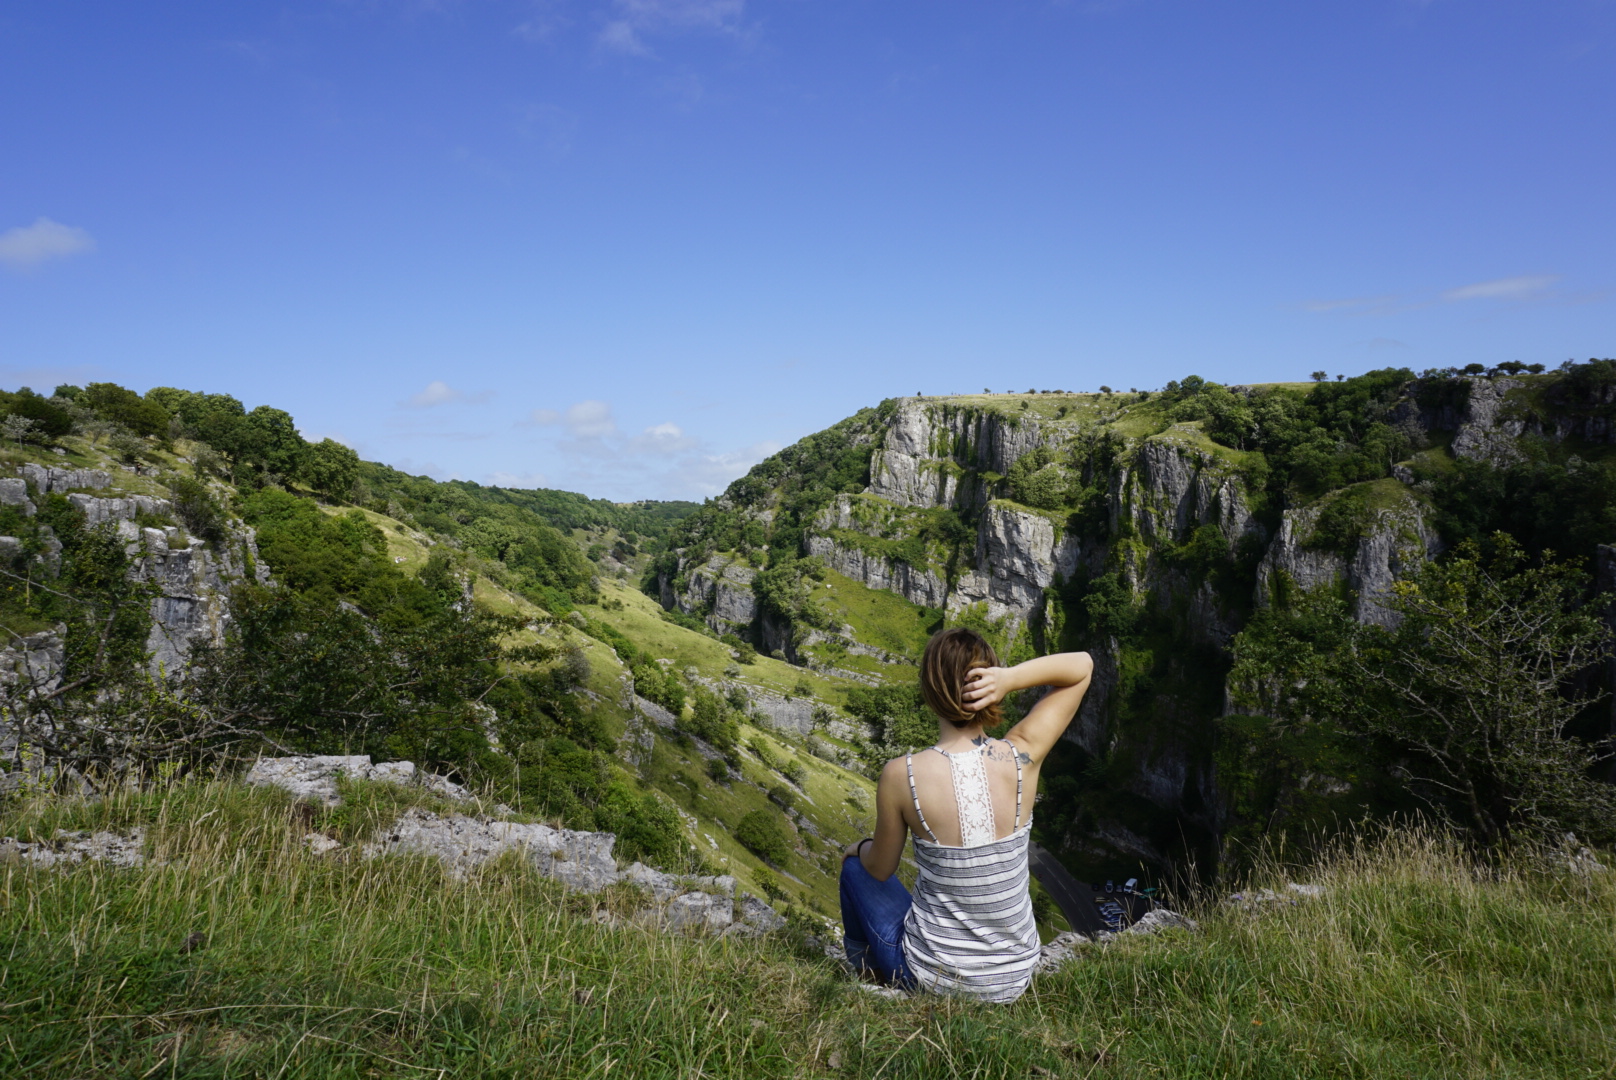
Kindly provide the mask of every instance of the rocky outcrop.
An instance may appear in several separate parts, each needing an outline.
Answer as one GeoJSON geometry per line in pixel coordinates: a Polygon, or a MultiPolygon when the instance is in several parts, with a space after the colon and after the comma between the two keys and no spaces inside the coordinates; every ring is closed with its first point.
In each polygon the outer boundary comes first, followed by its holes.
{"type": "Polygon", "coordinates": [[[1514,415],[1508,407],[1507,394],[1525,385],[1521,380],[1504,378],[1471,378],[1468,400],[1450,448],[1456,457],[1485,461],[1495,465],[1507,465],[1523,459],[1516,442],[1527,429],[1527,418],[1514,415]]]}
{"type": "Polygon", "coordinates": [[[1044,613],[1045,591],[1059,579],[1072,576],[1083,553],[1082,539],[1062,532],[1049,516],[997,501],[988,505],[981,514],[975,558],[976,570],[961,574],[946,604],[952,614],[974,604],[985,604],[989,619],[1009,620],[1011,637],[1019,626],[1044,613]]]}
{"type": "MultiPolygon", "coordinates": [[[[438,858],[453,877],[462,878],[500,856],[515,853],[542,874],[577,892],[598,893],[611,886],[629,886],[639,891],[646,904],[627,918],[628,922],[669,931],[732,936],[757,936],[783,928],[786,922],[769,905],[745,893],[737,897],[734,877],[669,874],[637,862],[620,871],[612,855],[614,834],[553,828],[549,826],[461,815],[440,816],[416,807],[361,847],[361,856],[368,859],[401,854],[438,858]]],[[[608,920],[617,921],[617,917],[603,911],[608,920]]]]}
{"type": "Polygon", "coordinates": [[[1242,483],[1233,472],[1197,446],[1194,434],[1187,425],[1180,425],[1144,442],[1135,455],[1114,474],[1110,503],[1112,533],[1118,533],[1128,524],[1142,537],[1157,544],[1179,542],[1196,525],[1215,524],[1232,543],[1251,532],[1261,536],[1264,531],[1251,512],[1242,483]]]}
{"type": "Polygon", "coordinates": [[[721,634],[747,628],[754,622],[758,609],[752,586],[758,572],[746,562],[715,554],[704,563],[685,570],[683,590],[676,590],[671,582],[664,583],[665,607],[676,608],[684,613],[702,615],[710,627],[721,634]]]}
{"type": "Polygon", "coordinates": [[[619,875],[611,853],[616,839],[612,834],[584,832],[462,815],[442,817],[420,808],[411,809],[360,850],[367,859],[396,853],[432,856],[444,863],[452,876],[460,877],[509,851],[519,852],[543,874],[582,892],[596,892],[618,881],[619,875]]]}
{"type": "Polygon", "coordinates": [[[27,462],[20,469],[21,476],[40,494],[61,493],[83,489],[98,490],[106,488],[112,484],[110,473],[98,469],[49,467],[27,462]]]}
{"type": "Polygon", "coordinates": [[[903,506],[968,508],[985,501],[983,488],[970,480],[969,472],[980,471],[1005,474],[1016,459],[1038,446],[1055,445],[1066,432],[1061,426],[1030,417],[1012,417],[999,412],[915,399],[901,400],[872,459],[869,492],[903,506]]]}
{"type": "Polygon", "coordinates": [[[18,508],[26,516],[33,516],[36,512],[36,506],[29,497],[26,484],[23,480],[14,478],[0,479],[0,504],[18,508]]]}
{"type": "Polygon", "coordinates": [[[1258,569],[1258,602],[1266,604],[1271,600],[1277,574],[1284,574],[1300,589],[1309,590],[1341,581],[1354,593],[1353,610],[1359,622],[1392,627],[1397,616],[1382,604],[1397,578],[1406,576],[1442,550],[1440,536],[1427,519],[1426,506],[1411,496],[1406,496],[1400,504],[1371,511],[1370,525],[1349,556],[1309,545],[1324,505],[1319,504],[1285,512],[1279,531],[1258,569]]]}
{"type": "Polygon", "coordinates": [[[140,515],[160,516],[166,517],[172,513],[172,505],[169,500],[141,494],[110,497],[102,497],[79,493],[74,493],[67,496],[68,501],[85,515],[85,526],[94,527],[109,522],[132,522],[140,515]]]}
{"type": "Polygon", "coordinates": [[[417,786],[431,793],[453,801],[466,802],[474,799],[468,790],[444,777],[419,771],[413,762],[405,761],[373,764],[369,755],[347,756],[301,756],[257,759],[244,780],[250,785],[278,787],[300,800],[316,802],[329,807],[340,805],[341,801],[337,783],[339,777],[417,786]]]}
{"type": "Polygon", "coordinates": [[[35,633],[17,638],[0,653],[0,687],[12,687],[20,685],[45,691],[54,689],[65,662],[65,650],[62,636],[66,631],[65,625],[59,624],[56,630],[35,633]]]}
{"type": "MultiPolygon", "coordinates": [[[[133,572],[139,579],[159,584],[161,592],[152,602],[152,624],[146,644],[153,672],[174,676],[182,675],[194,643],[221,644],[230,617],[228,593],[236,583],[251,578],[263,584],[269,580],[268,568],[258,558],[253,529],[242,526],[213,548],[177,529],[142,529],[130,546],[137,559],[133,572]]],[[[122,522],[120,528],[132,528],[129,522],[122,522]]]]}
{"type": "Polygon", "coordinates": [[[934,608],[944,608],[949,592],[948,584],[941,574],[929,568],[919,568],[848,545],[844,545],[826,535],[810,535],[807,540],[808,553],[823,560],[829,568],[868,587],[892,592],[917,605],[934,608]]]}
{"type": "Polygon", "coordinates": [[[10,863],[19,863],[41,869],[73,866],[86,862],[97,862],[120,868],[130,868],[143,865],[146,861],[141,849],[144,841],[144,830],[134,829],[128,834],[100,831],[95,832],[58,830],[51,841],[20,841],[12,837],[0,838],[0,867],[10,863]]]}

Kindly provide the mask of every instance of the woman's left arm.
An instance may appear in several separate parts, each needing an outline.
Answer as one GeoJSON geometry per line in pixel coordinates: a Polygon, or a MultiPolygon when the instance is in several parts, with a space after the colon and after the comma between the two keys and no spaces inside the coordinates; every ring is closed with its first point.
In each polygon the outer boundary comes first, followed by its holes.
{"type": "Polygon", "coordinates": [[[876,826],[873,840],[861,840],[844,848],[844,857],[857,857],[866,871],[878,880],[885,881],[896,872],[909,828],[903,818],[901,797],[907,793],[907,776],[902,759],[894,759],[885,766],[878,782],[876,805],[876,826]]]}

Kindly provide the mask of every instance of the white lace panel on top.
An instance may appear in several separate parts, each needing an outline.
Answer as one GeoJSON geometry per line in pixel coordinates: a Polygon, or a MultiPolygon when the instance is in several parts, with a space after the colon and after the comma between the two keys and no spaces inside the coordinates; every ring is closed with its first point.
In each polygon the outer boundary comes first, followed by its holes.
{"type": "Polygon", "coordinates": [[[962,847],[972,847],[990,843],[996,839],[995,820],[982,747],[965,753],[948,755],[958,810],[962,847]]]}

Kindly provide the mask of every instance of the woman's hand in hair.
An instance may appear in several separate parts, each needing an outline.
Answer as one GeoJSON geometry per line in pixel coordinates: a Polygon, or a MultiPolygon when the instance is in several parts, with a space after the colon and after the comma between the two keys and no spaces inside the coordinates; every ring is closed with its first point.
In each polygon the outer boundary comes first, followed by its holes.
{"type": "Polygon", "coordinates": [[[974,713],[1000,702],[1011,689],[1005,678],[1008,669],[998,667],[972,668],[967,675],[962,696],[964,708],[974,713]]]}

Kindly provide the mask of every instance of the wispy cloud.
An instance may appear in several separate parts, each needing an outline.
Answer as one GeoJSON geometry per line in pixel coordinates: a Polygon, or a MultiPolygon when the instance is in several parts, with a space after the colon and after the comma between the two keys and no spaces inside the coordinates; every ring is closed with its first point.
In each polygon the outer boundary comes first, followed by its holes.
{"type": "Polygon", "coordinates": [[[19,269],[26,269],[50,260],[64,258],[93,250],[96,242],[86,230],[62,224],[41,216],[31,225],[14,227],[0,234],[0,261],[19,269]]]}
{"type": "Polygon", "coordinates": [[[718,451],[671,420],[647,426],[632,436],[622,431],[609,402],[589,398],[563,409],[543,408],[534,410],[520,425],[555,430],[554,447],[569,466],[565,481],[587,491],[613,490],[627,497],[642,497],[646,490],[667,493],[658,497],[715,496],[753,464],[781,448],[770,440],[735,450],[718,451]]]}
{"type": "Polygon", "coordinates": [[[513,473],[498,471],[487,474],[488,483],[495,486],[518,489],[542,488],[548,485],[548,477],[542,472],[513,473]]]}
{"type": "Polygon", "coordinates": [[[423,390],[400,402],[399,406],[404,408],[419,409],[431,408],[454,403],[479,404],[486,402],[493,397],[493,391],[482,391],[470,394],[454,388],[440,380],[433,380],[423,390]]]}
{"type": "Polygon", "coordinates": [[[745,41],[751,34],[743,22],[745,0],[614,0],[612,16],[601,29],[596,41],[605,49],[626,55],[649,56],[652,52],[647,40],[651,35],[695,31],[725,34],[745,41]]]}
{"type": "MultiPolygon", "coordinates": [[[[1388,294],[1342,298],[1309,300],[1300,305],[1307,311],[1320,314],[1337,313],[1355,316],[1388,315],[1448,304],[1464,304],[1480,301],[1488,301],[1517,304],[1550,302],[1563,303],[1590,302],[1587,298],[1569,296],[1555,290],[1554,286],[1562,279],[1557,275],[1521,275],[1482,281],[1447,289],[1435,294],[1388,294]]],[[[1602,298],[1590,293],[1591,298],[1602,298]]]]}
{"type": "Polygon", "coordinates": [[[1448,290],[1440,297],[1447,302],[1462,302],[1481,299],[1519,300],[1534,297],[1545,292],[1560,279],[1555,275],[1533,275],[1496,279],[1472,284],[1448,290]]]}
{"type": "Polygon", "coordinates": [[[592,399],[575,403],[562,412],[545,408],[535,409],[523,424],[550,427],[561,426],[573,439],[586,440],[599,440],[616,434],[618,429],[609,403],[592,399]]]}

